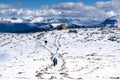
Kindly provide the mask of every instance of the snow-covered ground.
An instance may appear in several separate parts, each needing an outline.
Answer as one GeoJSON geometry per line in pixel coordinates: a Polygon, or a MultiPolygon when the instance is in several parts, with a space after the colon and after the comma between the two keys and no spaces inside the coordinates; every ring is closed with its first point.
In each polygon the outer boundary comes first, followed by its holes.
{"type": "Polygon", "coordinates": [[[96,29],[90,28],[92,29],[76,29],[79,33],[69,32],[69,30],[64,30],[44,32],[31,33],[23,34],[0,33],[0,80],[111,80],[120,79],[120,32],[118,29],[114,29],[104,30],[96,29]],[[58,61],[58,63],[54,68],[52,61],[53,57],[57,57],[58,61]],[[47,41],[47,43],[44,42],[47,41]]]}

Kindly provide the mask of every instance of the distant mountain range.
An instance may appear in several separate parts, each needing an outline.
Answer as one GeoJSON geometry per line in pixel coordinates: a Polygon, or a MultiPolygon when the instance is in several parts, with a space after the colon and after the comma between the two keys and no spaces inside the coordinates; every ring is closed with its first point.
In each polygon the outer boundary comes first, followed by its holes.
{"type": "Polygon", "coordinates": [[[91,28],[102,27],[106,26],[113,27],[117,26],[117,22],[118,22],[115,18],[111,17],[112,18],[107,18],[106,20],[102,21],[93,20],[89,19],[80,19],[64,18],[60,18],[56,19],[52,18],[44,19],[42,17],[32,18],[26,19],[22,19],[14,17],[12,18],[1,18],[0,21],[0,32],[7,32],[20,33],[21,31],[21,33],[25,32],[23,33],[33,32],[37,32],[46,30],[50,30],[60,25],[60,24],[64,24],[64,23],[68,25],[68,28],[91,28]]]}

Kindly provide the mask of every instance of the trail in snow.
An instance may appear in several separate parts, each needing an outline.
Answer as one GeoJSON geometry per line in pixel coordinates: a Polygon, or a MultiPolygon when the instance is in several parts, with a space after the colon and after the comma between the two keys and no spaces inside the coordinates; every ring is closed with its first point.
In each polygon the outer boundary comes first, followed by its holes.
{"type": "Polygon", "coordinates": [[[54,45],[55,45],[57,49],[56,48],[56,53],[54,53],[45,45],[43,45],[44,48],[50,52],[51,56],[50,60],[51,58],[51,62],[55,56],[58,60],[58,64],[55,66],[54,67],[52,63],[50,66],[48,66],[40,71],[40,72],[36,74],[36,78],[37,77],[41,79],[46,79],[47,73],[49,76],[49,78],[47,79],[52,80],[54,79],[63,80],[63,78],[66,79],[64,78],[73,79],[71,76],[70,78],[66,71],[67,70],[65,65],[66,63],[63,55],[65,54],[61,54],[57,51],[60,49],[61,45],[59,41],[59,40],[61,37],[61,35],[56,35],[56,40],[55,38],[54,45]]]}

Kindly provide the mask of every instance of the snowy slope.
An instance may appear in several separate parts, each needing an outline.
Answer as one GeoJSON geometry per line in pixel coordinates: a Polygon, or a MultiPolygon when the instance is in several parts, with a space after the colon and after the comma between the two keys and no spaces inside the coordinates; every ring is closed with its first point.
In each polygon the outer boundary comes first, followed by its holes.
{"type": "Polygon", "coordinates": [[[57,31],[58,30],[47,32],[40,32],[36,33],[20,34],[0,33],[0,80],[111,80],[120,79],[120,59],[119,61],[120,55],[120,34],[119,29],[100,30],[99,28],[93,29],[95,28],[87,29],[88,28],[82,29],[83,28],[79,29],[75,29],[79,32],[77,33],[69,33],[69,30],[65,30],[57,31]],[[53,57],[57,57],[58,61],[58,65],[54,67],[52,63],[52,61],[53,57]],[[47,41],[47,43],[44,42],[47,41]]]}

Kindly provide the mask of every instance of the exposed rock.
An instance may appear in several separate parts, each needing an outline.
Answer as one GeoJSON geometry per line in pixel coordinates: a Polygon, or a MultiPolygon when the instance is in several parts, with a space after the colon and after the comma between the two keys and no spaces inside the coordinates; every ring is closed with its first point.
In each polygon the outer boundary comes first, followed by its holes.
{"type": "Polygon", "coordinates": [[[70,31],[69,29],[69,33],[78,33],[78,31],[76,30],[71,29],[70,31]]]}
{"type": "Polygon", "coordinates": [[[58,26],[58,30],[67,29],[68,29],[68,26],[65,24],[60,24],[62,25],[58,26]]]}

